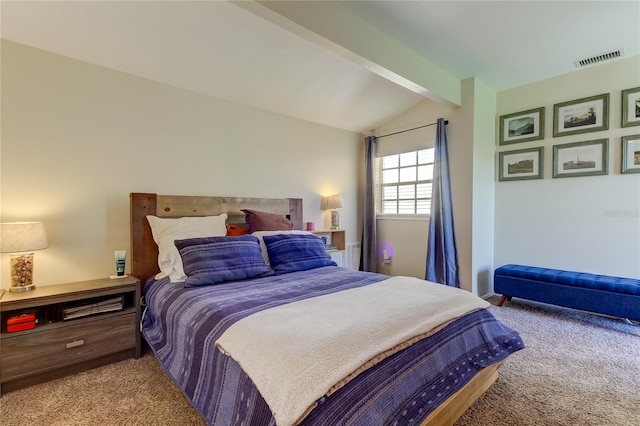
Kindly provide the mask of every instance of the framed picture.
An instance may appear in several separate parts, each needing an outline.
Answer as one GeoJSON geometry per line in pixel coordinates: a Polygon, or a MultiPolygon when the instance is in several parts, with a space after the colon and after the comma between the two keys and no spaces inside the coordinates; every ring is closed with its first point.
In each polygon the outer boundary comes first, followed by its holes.
{"type": "Polygon", "coordinates": [[[544,139],[545,107],[542,107],[516,113],[500,116],[499,144],[502,145],[544,139]]]}
{"type": "Polygon", "coordinates": [[[543,147],[524,149],[511,151],[499,152],[499,181],[526,180],[543,178],[543,147]]]}
{"type": "Polygon", "coordinates": [[[638,135],[622,136],[622,162],[621,173],[640,173],[640,134],[638,135]]]}
{"type": "Polygon", "coordinates": [[[559,145],[553,145],[553,178],[598,175],[604,175],[608,173],[608,139],[593,140],[559,145]]]}
{"type": "Polygon", "coordinates": [[[640,126],[640,87],[624,90],[622,92],[622,127],[640,126]]]}
{"type": "Polygon", "coordinates": [[[563,136],[605,130],[609,128],[609,93],[599,95],[575,100],[554,105],[554,120],[553,137],[563,136]]]}

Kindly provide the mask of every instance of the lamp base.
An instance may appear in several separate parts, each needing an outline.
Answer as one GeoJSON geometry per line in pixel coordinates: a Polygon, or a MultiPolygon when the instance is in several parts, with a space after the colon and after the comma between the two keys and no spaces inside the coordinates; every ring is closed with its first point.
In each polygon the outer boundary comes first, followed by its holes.
{"type": "Polygon", "coordinates": [[[20,254],[14,254],[10,255],[10,262],[11,284],[9,290],[11,292],[24,292],[32,290],[36,287],[33,283],[33,275],[34,253],[22,253],[20,254]]]}
{"type": "Polygon", "coordinates": [[[330,229],[339,229],[339,215],[337,210],[331,210],[331,225],[330,229]]]}
{"type": "Polygon", "coordinates": [[[26,292],[34,290],[36,288],[35,284],[29,284],[31,285],[20,286],[10,287],[8,290],[13,293],[24,292],[26,292]]]}

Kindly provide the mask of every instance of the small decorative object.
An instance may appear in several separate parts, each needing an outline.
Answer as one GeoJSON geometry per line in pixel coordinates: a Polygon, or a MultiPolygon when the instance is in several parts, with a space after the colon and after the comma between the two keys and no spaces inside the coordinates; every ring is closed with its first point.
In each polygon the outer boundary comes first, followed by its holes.
{"type": "Polygon", "coordinates": [[[598,139],[589,141],[579,142],[553,146],[553,178],[598,175],[606,175],[608,172],[608,139],[598,139]]]}
{"type": "Polygon", "coordinates": [[[554,105],[554,121],[553,136],[556,137],[605,130],[609,129],[609,93],[603,94],[561,103],[554,105]]]}
{"type": "Polygon", "coordinates": [[[390,244],[383,244],[382,248],[382,252],[383,264],[390,264],[392,261],[394,251],[390,244]]]}
{"type": "Polygon", "coordinates": [[[37,317],[35,312],[24,312],[24,313],[7,318],[6,325],[7,323],[6,330],[9,333],[32,329],[36,327],[37,317]]]}
{"type": "Polygon", "coordinates": [[[311,231],[315,230],[315,226],[314,222],[306,222],[306,229],[307,231],[311,231]]]}
{"type": "Polygon", "coordinates": [[[499,144],[502,145],[544,139],[545,115],[545,107],[541,107],[535,109],[504,115],[500,117],[500,126],[499,133],[500,137],[499,144]]]}
{"type": "Polygon", "coordinates": [[[9,290],[11,292],[29,291],[34,289],[33,276],[34,255],[33,251],[48,248],[48,242],[44,226],[41,222],[14,222],[14,223],[1,223],[1,251],[11,253],[10,258],[10,268],[11,282],[9,290]]]}
{"type": "Polygon", "coordinates": [[[116,272],[116,276],[120,277],[124,277],[125,268],[126,262],[126,250],[116,250],[115,253],[116,272]]]}
{"type": "Polygon", "coordinates": [[[337,194],[326,197],[325,209],[331,211],[331,229],[339,229],[339,215],[337,209],[343,208],[343,199],[342,195],[337,194]]]}
{"type": "Polygon", "coordinates": [[[621,173],[640,173],[640,134],[638,135],[622,136],[622,162],[621,173]]]}
{"type": "Polygon", "coordinates": [[[536,148],[502,152],[499,153],[499,181],[525,180],[534,179],[543,179],[543,157],[544,147],[538,147],[536,148]]]}
{"type": "Polygon", "coordinates": [[[624,90],[622,92],[622,127],[640,126],[640,87],[624,90]]]}

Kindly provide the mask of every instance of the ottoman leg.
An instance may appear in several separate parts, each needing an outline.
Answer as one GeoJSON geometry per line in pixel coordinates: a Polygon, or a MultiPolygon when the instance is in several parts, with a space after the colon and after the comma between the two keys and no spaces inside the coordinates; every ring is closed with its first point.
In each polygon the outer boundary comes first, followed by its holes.
{"type": "Polygon", "coordinates": [[[510,300],[512,298],[503,294],[502,296],[497,305],[497,306],[501,307],[504,303],[506,300],[510,300]]]}

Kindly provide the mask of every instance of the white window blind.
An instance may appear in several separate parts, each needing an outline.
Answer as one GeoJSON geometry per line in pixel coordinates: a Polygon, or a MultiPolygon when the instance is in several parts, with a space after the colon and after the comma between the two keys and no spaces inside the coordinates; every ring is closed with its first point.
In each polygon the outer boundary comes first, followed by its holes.
{"type": "Polygon", "coordinates": [[[434,148],[430,148],[384,156],[377,159],[376,164],[377,178],[376,185],[378,205],[377,209],[379,214],[391,215],[396,214],[420,215],[429,214],[431,201],[434,160],[434,148]]]}

